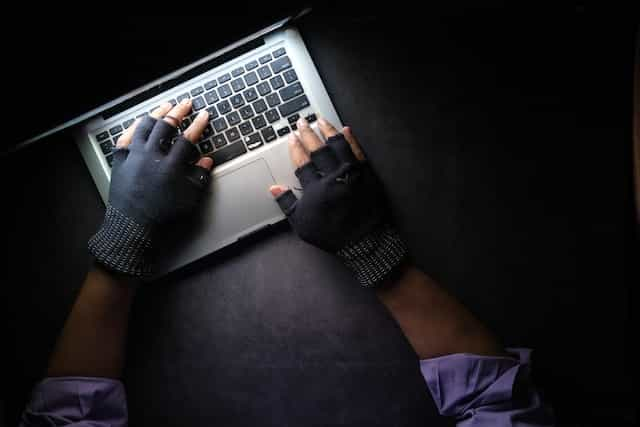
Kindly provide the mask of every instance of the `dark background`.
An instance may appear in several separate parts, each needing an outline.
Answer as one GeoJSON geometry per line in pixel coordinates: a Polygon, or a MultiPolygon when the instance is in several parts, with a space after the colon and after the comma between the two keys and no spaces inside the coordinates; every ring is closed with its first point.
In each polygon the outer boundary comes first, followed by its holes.
{"type": "MultiPolygon", "coordinates": [[[[637,228],[634,221],[631,154],[632,87],[636,26],[625,13],[580,4],[562,8],[515,9],[452,6],[390,14],[381,8],[355,9],[320,7],[298,25],[342,120],[353,128],[388,191],[398,225],[418,265],[469,306],[509,346],[534,347],[534,377],[563,425],[634,425],[631,341],[632,283],[637,283],[637,228]]],[[[447,421],[438,419],[410,347],[374,295],[358,287],[334,258],[299,241],[285,224],[229,248],[140,291],[132,314],[125,379],[132,425],[438,425],[447,421]]],[[[70,136],[62,133],[0,161],[4,255],[2,290],[6,324],[2,390],[7,424],[14,426],[35,382],[44,374],[45,364],[88,267],[85,243],[101,222],[104,207],[70,136]]],[[[238,29],[235,19],[220,16],[197,19],[210,25],[184,24],[196,18],[92,18],[91,25],[105,30],[96,35],[72,20],[41,23],[39,33],[48,36],[13,48],[24,53],[8,71],[14,91],[8,106],[20,111],[7,131],[7,142],[30,122],[46,116],[46,101],[54,108],[78,108],[80,88],[109,86],[111,76],[154,77],[167,54],[193,59],[212,51],[212,28],[238,29]],[[105,54],[100,66],[86,44],[93,36],[138,52],[130,64],[105,54]],[[54,72],[41,83],[57,87],[33,110],[34,89],[28,83],[45,70],[54,72]],[[84,61],[93,64],[81,73],[72,65],[84,61]],[[58,94],[75,80],[70,97],[58,94]],[[186,27],[187,36],[176,37],[175,32],[186,27]]]]}

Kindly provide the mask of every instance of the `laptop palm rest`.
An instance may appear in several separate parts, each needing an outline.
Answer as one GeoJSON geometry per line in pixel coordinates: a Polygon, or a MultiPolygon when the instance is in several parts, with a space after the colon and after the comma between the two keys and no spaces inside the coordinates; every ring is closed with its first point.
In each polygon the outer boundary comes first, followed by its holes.
{"type": "Polygon", "coordinates": [[[206,194],[200,208],[193,214],[167,225],[168,229],[163,238],[169,242],[163,242],[161,247],[169,249],[157,257],[157,266],[158,276],[176,269],[201,257],[263,227],[281,220],[284,216],[268,190],[269,186],[275,183],[271,172],[265,160],[261,158],[213,179],[210,189],[206,194]]]}

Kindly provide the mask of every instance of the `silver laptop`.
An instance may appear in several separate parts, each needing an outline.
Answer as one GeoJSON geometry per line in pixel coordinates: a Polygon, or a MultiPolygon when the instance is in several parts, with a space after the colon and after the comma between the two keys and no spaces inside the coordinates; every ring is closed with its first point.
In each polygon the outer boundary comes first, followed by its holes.
{"type": "MultiPolygon", "coordinates": [[[[117,99],[101,108],[105,113],[91,116],[80,123],[74,137],[102,199],[107,202],[111,168],[113,141],[137,118],[147,114],[164,101],[177,102],[187,97],[192,99],[193,117],[201,110],[209,110],[210,124],[197,146],[202,154],[213,157],[212,184],[199,211],[185,221],[169,225],[168,241],[163,246],[167,250],[158,255],[159,275],[167,273],[237,241],[285,218],[268,191],[270,185],[277,183],[286,185],[297,192],[300,187],[288,154],[287,134],[295,130],[297,117],[305,117],[317,131],[316,118],[322,116],[339,127],[341,123],[299,32],[281,21],[162,78],[117,99]],[[197,75],[168,90],[134,105],[129,104],[150,90],[196,70],[197,75]]],[[[187,118],[184,128],[190,123],[187,118]]]]}

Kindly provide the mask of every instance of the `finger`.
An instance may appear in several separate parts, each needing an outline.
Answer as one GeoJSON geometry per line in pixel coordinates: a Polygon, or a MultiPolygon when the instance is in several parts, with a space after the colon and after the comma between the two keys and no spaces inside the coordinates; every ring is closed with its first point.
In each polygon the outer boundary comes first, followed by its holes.
{"type": "Polygon", "coordinates": [[[279,196],[285,192],[286,190],[287,192],[287,187],[286,187],[282,185],[272,185],[274,186],[270,186],[269,190],[272,196],[275,198],[279,196]]]}
{"type": "Polygon", "coordinates": [[[289,151],[292,162],[296,168],[298,168],[305,164],[310,162],[310,158],[307,152],[301,143],[299,139],[295,134],[291,133],[288,138],[289,144],[289,151]]]}
{"type": "Polygon", "coordinates": [[[317,150],[322,147],[324,143],[313,130],[305,119],[301,117],[297,122],[297,126],[298,130],[299,138],[302,144],[306,150],[310,153],[317,150]]]}
{"type": "Polygon", "coordinates": [[[194,144],[183,136],[178,136],[169,151],[167,157],[170,162],[179,163],[195,164],[196,162],[200,160],[200,153],[194,144]]]}
{"type": "Polygon", "coordinates": [[[168,113],[163,114],[164,117],[163,120],[172,126],[177,127],[187,115],[189,115],[191,111],[191,99],[184,99],[178,104],[169,110],[168,113]]]}
{"type": "Polygon", "coordinates": [[[211,170],[213,166],[213,160],[209,157],[202,157],[197,163],[196,161],[196,166],[199,166],[208,170],[211,170]]]}
{"type": "Polygon", "coordinates": [[[340,163],[357,163],[357,160],[351,148],[344,135],[340,133],[332,136],[327,139],[326,145],[332,149],[340,163]]]}
{"type": "Polygon", "coordinates": [[[325,138],[326,139],[327,139],[338,134],[339,133],[333,125],[323,118],[321,116],[318,120],[319,129],[325,138]]]}
{"type": "Polygon", "coordinates": [[[198,114],[196,118],[189,127],[185,130],[183,134],[185,138],[193,143],[199,141],[202,134],[204,130],[208,124],[209,113],[204,110],[198,114]]]}
{"type": "Polygon", "coordinates": [[[352,151],[356,158],[360,161],[364,161],[366,158],[359,144],[353,134],[350,127],[343,127],[343,134],[350,146],[352,151]]]}
{"type": "Polygon", "coordinates": [[[140,122],[140,119],[136,119],[124,132],[118,139],[116,145],[117,148],[125,148],[131,143],[133,135],[137,127],[140,122]]]}
{"type": "Polygon", "coordinates": [[[165,116],[172,108],[172,104],[168,102],[165,102],[150,113],[150,116],[156,119],[159,119],[165,116]]]}
{"type": "Polygon", "coordinates": [[[295,208],[297,202],[297,198],[293,192],[289,189],[285,189],[285,191],[279,194],[275,199],[284,214],[288,216],[292,214],[295,208]]]}

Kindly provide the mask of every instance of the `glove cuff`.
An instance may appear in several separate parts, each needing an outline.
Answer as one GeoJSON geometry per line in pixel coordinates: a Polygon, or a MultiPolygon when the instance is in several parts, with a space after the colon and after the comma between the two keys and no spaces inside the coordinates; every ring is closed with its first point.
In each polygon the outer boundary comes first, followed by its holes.
{"type": "Polygon", "coordinates": [[[103,224],[96,234],[90,239],[88,244],[89,252],[95,257],[98,262],[107,268],[116,272],[139,277],[147,277],[151,275],[152,271],[151,253],[152,249],[151,227],[141,225],[123,214],[108,203],[103,224]]]}
{"type": "Polygon", "coordinates": [[[394,229],[387,225],[367,235],[359,241],[349,243],[343,248],[336,253],[350,269],[354,271],[360,284],[365,287],[374,287],[378,285],[394,271],[398,267],[402,264],[407,255],[407,251],[406,247],[398,234],[394,229]]]}

